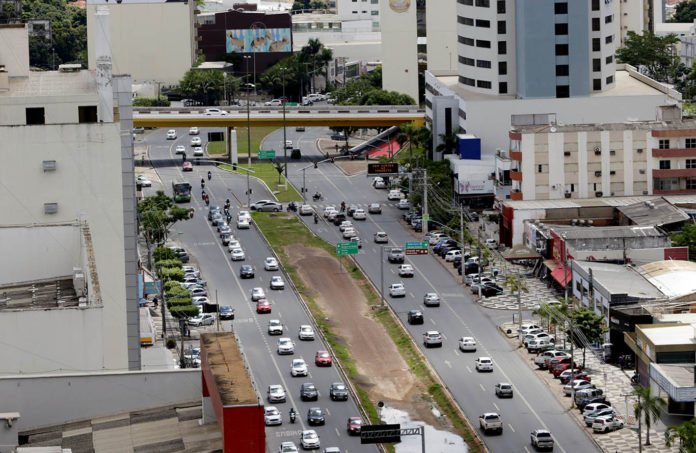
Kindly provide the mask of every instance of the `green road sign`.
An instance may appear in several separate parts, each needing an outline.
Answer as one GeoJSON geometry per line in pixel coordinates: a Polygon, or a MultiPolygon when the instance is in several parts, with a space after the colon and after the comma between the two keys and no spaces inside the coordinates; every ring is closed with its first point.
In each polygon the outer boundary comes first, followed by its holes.
{"type": "Polygon", "coordinates": [[[289,107],[291,106],[294,107],[294,106],[298,106],[298,103],[296,102],[288,102],[284,104],[289,107]]]}
{"type": "Polygon", "coordinates": [[[358,254],[358,242],[344,242],[342,243],[337,243],[336,247],[337,255],[341,256],[343,255],[358,254]]]}
{"type": "Polygon", "coordinates": [[[418,241],[420,242],[406,242],[405,244],[405,248],[406,250],[411,249],[427,249],[428,247],[428,242],[424,241],[422,242],[418,241]]]}
{"type": "Polygon", "coordinates": [[[429,214],[423,214],[422,216],[422,220],[426,222],[429,221],[430,218],[429,214]]]}
{"type": "Polygon", "coordinates": [[[275,157],[275,150],[260,150],[258,153],[258,159],[274,159],[275,157]]]}

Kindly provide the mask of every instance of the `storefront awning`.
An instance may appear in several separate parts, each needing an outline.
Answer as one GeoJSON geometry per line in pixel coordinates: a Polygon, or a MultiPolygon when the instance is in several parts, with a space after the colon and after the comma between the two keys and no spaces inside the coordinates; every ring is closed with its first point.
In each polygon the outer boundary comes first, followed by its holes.
{"type": "Polygon", "coordinates": [[[563,264],[559,264],[551,273],[551,275],[562,287],[566,287],[566,281],[569,285],[571,282],[572,276],[570,268],[565,268],[563,264]]]}
{"type": "Polygon", "coordinates": [[[507,250],[502,253],[503,258],[509,261],[523,260],[540,259],[542,258],[540,254],[534,250],[529,247],[519,244],[507,250]]]}

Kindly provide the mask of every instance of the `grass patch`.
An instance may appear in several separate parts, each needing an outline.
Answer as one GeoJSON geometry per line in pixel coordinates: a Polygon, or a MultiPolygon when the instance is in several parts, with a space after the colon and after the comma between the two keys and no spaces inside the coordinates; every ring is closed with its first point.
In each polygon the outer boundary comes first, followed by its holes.
{"type": "MultiPolygon", "coordinates": [[[[284,187],[285,179],[284,175],[280,175],[280,184],[278,184],[278,173],[273,164],[266,162],[257,162],[252,164],[251,170],[253,171],[252,176],[262,179],[275,194],[279,202],[301,201],[302,197],[291,184],[288,183],[287,192],[284,187]]],[[[221,165],[222,168],[242,174],[246,175],[246,171],[236,170],[230,165],[221,165]]],[[[240,163],[237,167],[248,168],[247,163],[240,163]]]]}
{"type": "MultiPolygon", "coordinates": [[[[260,150],[261,143],[264,138],[272,132],[278,129],[278,127],[270,126],[266,126],[264,127],[251,127],[251,140],[250,145],[247,141],[247,127],[241,127],[235,128],[237,135],[237,149],[238,155],[248,156],[247,150],[249,147],[253,156],[260,150]]],[[[207,150],[209,154],[224,154],[226,150],[226,141],[221,142],[210,142],[208,145],[207,150]]]]}
{"type": "MultiPolygon", "coordinates": [[[[333,332],[330,325],[324,321],[325,317],[312,296],[303,285],[295,268],[287,265],[288,257],[284,250],[285,246],[299,243],[311,247],[317,247],[327,251],[330,255],[337,257],[335,247],[311,233],[301,221],[294,216],[281,214],[253,213],[254,221],[276,252],[288,273],[306,302],[315,319],[317,326],[321,329],[356,389],[359,399],[372,423],[378,423],[378,413],[366,390],[355,381],[358,375],[354,360],[345,346],[345,342],[333,332]]],[[[467,422],[459,413],[454,404],[450,401],[441,385],[437,383],[409,336],[390,310],[375,310],[372,316],[382,324],[413,372],[428,390],[427,396],[437,404],[441,413],[449,417],[454,427],[468,445],[470,452],[484,452],[485,448],[467,422]]],[[[381,302],[379,296],[356,264],[350,262],[346,267],[365,295],[368,305],[377,305],[381,302]]],[[[393,446],[385,445],[388,451],[393,451],[393,446]]]]}

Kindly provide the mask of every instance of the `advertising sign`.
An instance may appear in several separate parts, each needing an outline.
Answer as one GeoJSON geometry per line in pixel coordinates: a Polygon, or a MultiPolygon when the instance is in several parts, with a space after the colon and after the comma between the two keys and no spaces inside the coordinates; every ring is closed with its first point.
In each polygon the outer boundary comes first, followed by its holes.
{"type": "Polygon", "coordinates": [[[226,53],[257,53],[280,52],[291,52],[291,32],[289,28],[277,28],[263,29],[256,28],[252,29],[234,29],[226,30],[226,53]]]}
{"type": "Polygon", "coordinates": [[[389,174],[398,174],[398,163],[393,162],[391,163],[368,163],[368,175],[389,174]]]}
{"type": "Polygon", "coordinates": [[[461,180],[463,181],[458,181],[458,194],[477,194],[492,193],[494,192],[493,181],[491,180],[475,180],[467,181],[461,180]]]}

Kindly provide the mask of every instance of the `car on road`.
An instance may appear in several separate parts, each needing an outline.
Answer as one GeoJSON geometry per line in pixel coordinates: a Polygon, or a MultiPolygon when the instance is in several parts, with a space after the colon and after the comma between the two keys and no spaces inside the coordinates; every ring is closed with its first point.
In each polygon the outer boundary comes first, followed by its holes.
{"type": "Polygon", "coordinates": [[[290,354],[294,354],[294,344],[291,338],[283,337],[278,339],[277,346],[277,353],[280,355],[290,354]]]}
{"type": "Polygon", "coordinates": [[[199,135],[200,133],[200,131],[198,127],[192,126],[194,127],[190,127],[189,131],[189,135],[199,135]]]}
{"type": "Polygon", "coordinates": [[[232,238],[231,238],[228,244],[228,250],[231,254],[232,250],[233,250],[237,248],[241,248],[241,244],[239,241],[232,238]]]}
{"type": "Polygon", "coordinates": [[[267,257],[264,262],[264,269],[267,271],[277,271],[279,270],[278,261],[273,257],[267,257]]]}
{"type": "Polygon", "coordinates": [[[220,306],[219,313],[220,319],[223,320],[233,320],[235,315],[235,313],[234,308],[228,305],[222,305],[224,306],[220,306]]]}
{"type": "Polygon", "coordinates": [[[389,238],[386,232],[378,232],[374,234],[374,242],[377,243],[387,243],[389,242],[389,238]]]}
{"type": "Polygon", "coordinates": [[[306,450],[309,449],[316,449],[320,448],[320,441],[319,437],[316,432],[317,431],[311,430],[304,430],[301,434],[301,438],[300,440],[302,448],[306,450]]]}
{"type": "Polygon", "coordinates": [[[313,329],[310,325],[301,325],[299,329],[298,336],[299,340],[312,341],[315,339],[315,335],[313,329]]]}
{"type": "Polygon", "coordinates": [[[548,430],[542,429],[536,429],[530,433],[530,441],[532,446],[537,450],[553,450],[554,445],[554,441],[552,435],[548,430]]]}
{"type": "Polygon", "coordinates": [[[168,140],[175,140],[177,137],[176,130],[172,129],[167,131],[166,138],[168,140]]]}
{"type": "Polygon", "coordinates": [[[599,417],[608,416],[612,416],[616,415],[615,410],[610,407],[597,410],[588,413],[584,412],[583,417],[585,423],[587,427],[591,427],[596,419],[599,417]]]}
{"type": "Polygon", "coordinates": [[[349,435],[359,435],[361,428],[364,423],[361,417],[349,417],[347,423],[347,431],[349,435]]]}
{"type": "Polygon", "coordinates": [[[282,417],[280,413],[276,407],[272,406],[268,406],[264,408],[264,421],[266,426],[281,425],[282,423],[282,417]]]}
{"type": "Polygon", "coordinates": [[[253,266],[249,265],[242,265],[240,269],[240,278],[245,279],[250,278],[254,278],[255,276],[255,270],[253,266]]]}
{"type": "Polygon", "coordinates": [[[191,138],[190,141],[191,146],[200,146],[202,145],[202,141],[200,137],[196,136],[195,136],[191,138]]]}
{"type": "Polygon", "coordinates": [[[403,197],[403,193],[399,190],[394,189],[396,190],[390,190],[387,197],[389,201],[401,200],[403,197]]]}
{"type": "Polygon", "coordinates": [[[348,401],[348,390],[346,386],[343,382],[335,382],[330,385],[329,394],[331,401],[348,401]]]}
{"type": "Polygon", "coordinates": [[[331,213],[334,212],[338,212],[335,206],[329,205],[324,207],[323,216],[326,218],[328,218],[331,213]]]}
{"type": "Polygon", "coordinates": [[[143,175],[138,175],[136,179],[136,184],[140,184],[143,187],[151,187],[153,182],[143,175]]]}
{"type": "Polygon", "coordinates": [[[302,383],[300,389],[300,396],[302,401],[314,401],[318,400],[318,391],[313,383],[302,383]]]}
{"type": "Polygon", "coordinates": [[[433,292],[429,292],[424,295],[423,302],[425,306],[440,306],[440,298],[438,294],[433,292]]]}
{"type": "Polygon", "coordinates": [[[257,301],[256,311],[258,314],[265,313],[271,313],[272,310],[270,302],[266,299],[261,299],[257,301]]]}
{"type": "Polygon", "coordinates": [[[401,264],[398,269],[398,273],[400,277],[413,277],[414,275],[414,269],[412,265],[408,264],[401,264]]]}
{"type": "Polygon", "coordinates": [[[307,215],[311,215],[314,213],[314,209],[309,205],[307,204],[303,204],[302,206],[301,204],[299,211],[300,215],[304,216],[307,215]]]}
{"type": "Polygon", "coordinates": [[[428,331],[423,334],[423,343],[426,348],[431,347],[442,347],[442,335],[437,331],[428,331]]]}
{"type": "Polygon", "coordinates": [[[234,261],[241,261],[245,260],[245,252],[240,248],[236,248],[231,251],[231,260],[234,261]]]}
{"type": "Polygon", "coordinates": [[[291,370],[291,374],[293,377],[302,376],[308,376],[308,368],[305,361],[302,358],[292,359],[291,370]]]}
{"type": "Polygon", "coordinates": [[[132,131],[135,134],[143,134],[145,132],[145,128],[143,127],[134,127],[132,131]]]}
{"type": "Polygon", "coordinates": [[[478,357],[475,362],[475,366],[476,370],[480,372],[483,371],[493,371],[493,363],[491,358],[489,357],[478,357]]]}
{"type": "Polygon", "coordinates": [[[343,232],[342,236],[343,236],[344,239],[349,239],[355,236],[357,236],[357,233],[354,228],[346,228],[343,232]]]}
{"type": "Polygon", "coordinates": [[[273,99],[264,103],[265,106],[281,106],[283,105],[283,101],[280,99],[273,99]]]}
{"type": "Polygon", "coordinates": [[[330,139],[336,141],[345,141],[346,139],[345,134],[341,133],[334,133],[330,135],[330,139]]]}
{"type": "Polygon", "coordinates": [[[362,249],[362,243],[361,239],[357,236],[353,236],[350,238],[350,242],[356,242],[358,245],[359,250],[361,247],[362,249]]]}
{"type": "Polygon", "coordinates": [[[295,129],[298,132],[304,132],[305,130],[305,126],[296,126],[295,129]]]}
{"type": "Polygon", "coordinates": [[[408,323],[414,325],[419,324],[423,324],[424,322],[423,314],[421,310],[410,310],[408,313],[408,323]]]}
{"type": "Polygon", "coordinates": [[[459,345],[459,349],[464,352],[475,352],[477,347],[475,338],[468,336],[470,337],[462,337],[460,338],[458,343],[459,345]]]}
{"type": "Polygon", "coordinates": [[[186,172],[189,171],[193,172],[193,164],[189,161],[184,161],[182,165],[182,171],[186,172]]]}
{"type": "Polygon", "coordinates": [[[595,419],[592,425],[592,428],[595,433],[605,433],[623,428],[624,422],[616,417],[614,416],[603,416],[595,419]]]}
{"type": "Polygon", "coordinates": [[[224,116],[227,115],[227,112],[223,110],[216,108],[208,108],[204,110],[205,115],[220,115],[224,116]]]}
{"type": "Polygon", "coordinates": [[[339,226],[342,222],[346,220],[346,214],[341,212],[336,213],[329,216],[329,219],[334,225],[339,226]]]}
{"type": "Polygon", "coordinates": [[[497,249],[498,247],[498,241],[495,239],[486,239],[485,243],[488,248],[493,249],[497,249]]]}
{"type": "Polygon", "coordinates": [[[252,289],[251,294],[251,298],[253,302],[257,301],[261,299],[265,299],[266,295],[263,289],[264,288],[256,287],[252,289]]]}
{"type": "Polygon", "coordinates": [[[405,297],[406,295],[405,287],[404,287],[403,283],[395,283],[390,285],[389,292],[390,296],[394,298],[399,297],[405,297]]]}
{"type": "Polygon", "coordinates": [[[215,319],[214,315],[210,314],[202,314],[188,320],[188,324],[192,326],[200,326],[211,325],[215,323],[215,319]]]}
{"type": "Polygon", "coordinates": [[[406,210],[410,209],[410,204],[408,200],[406,199],[400,199],[397,207],[401,210],[406,210]]]}
{"type": "Polygon", "coordinates": [[[238,217],[241,218],[246,218],[250,223],[251,221],[251,216],[250,212],[245,210],[241,210],[240,212],[239,210],[238,217]]]}
{"type": "Polygon", "coordinates": [[[513,398],[513,389],[511,384],[504,382],[499,383],[495,384],[495,393],[498,398],[507,397],[513,398]]]}
{"type": "Polygon", "coordinates": [[[250,210],[254,211],[263,212],[278,212],[282,210],[282,204],[278,202],[270,200],[261,200],[251,204],[250,210]]]}
{"type": "Polygon", "coordinates": [[[223,245],[228,245],[229,243],[233,238],[232,234],[226,233],[222,235],[221,241],[223,245]]]}
{"type": "Polygon", "coordinates": [[[192,148],[194,157],[202,157],[204,156],[204,152],[202,148],[200,146],[196,146],[192,148]]]}
{"type": "Polygon", "coordinates": [[[368,208],[368,212],[371,214],[380,214],[383,212],[379,203],[371,203],[368,208]]]}
{"type": "Polygon", "coordinates": [[[386,189],[386,183],[382,177],[375,177],[372,182],[373,187],[376,189],[386,189]]]}
{"type": "Polygon", "coordinates": [[[391,263],[403,263],[405,258],[403,249],[399,248],[392,248],[389,253],[388,256],[388,261],[391,263]]]}
{"type": "Polygon", "coordinates": [[[282,335],[283,333],[283,326],[280,320],[276,319],[273,319],[268,321],[268,331],[269,335],[282,335]]]}
{"type": "Polygon", "coordinates": [[[353,214],[353,219],[356,220],[366,220],[367,215],[364,209],[359,208],[358,210],[357,208],[353,214]]]}
{"type": "Polygon", "coordinates": [[[320,350],[316,352],[315,357],[315,365],[318,366],[331,366],[332,364],[332,358],[329,352],[325,350],[320,350]]]}
{"type": "Polygon", "coordinates": [[[291,150],[290,158],[293,159],[301,159],[302,157],[301,151],[299,148],[295,148],[291,150]]]}
{"type": "Polygon", "coordinates": [[[503,431],[503,424],[499,414],[493,412],[489,413],[485,413],[479,416],[479,420],[480,428],[486,433],[493,431],[497,432],[501,434],[503,431]]]}
{"type": "Polygon", "coordinates": [[[339,225],[339,229],[341,232],[345,231],[346,228],[352,228],[353,226],[352,222],[349,220],[343,220],[339,225]]]}
{"type": "Polygon", "coordinates": [[[298,453],[298,450],[296,445],[292,442],[282,442],[279,449],[279,453],[298,453]]]}
{"type": "Polygon", "coordinates": [[[269,385],[267,392],[267,398],[270,403],[282,402],[286,402],[286,394],[282,385],[269,385]]]}
{"type": "Polygon", "coordinates": [[[346,212],[347,216],[351,217],[355,214],[354,213],[358,208],[356,205],[352,204],[351,205],[350,204],[346,210],[346,212]]]}
{"type": "Polygon", "coordinates": [[[237,228],[240,229],[249,229],[250,227],[250,223],[248,219],[244,217],[239,216],[237,220],[237,228]]]}
{"type": "Polygon", "coordinates": [[[308,409],[307,419],[308,425],[325,425],[325,417],[324,413],[321,408],[317,407],[312,407],[308,409]]]}
{"type": "Polygon", "coordinates": [[[284,289],[285,285],[283,280],[281,276],[272,276],[269,285],[272,290],[280,290],[284,289]]]}
{"type": "Polygon", "coordinates": [[[175,148],[175,154],[179,155],[180,154],[185,154],[186,150],[186,147],[183,145],[177,145],[175,148]]]}
{"type": "Polygon", "coordinates": [[[232,230],[228,224],[224,223],[219,225],[218,230],[221,238],[224,234],[232,234],[232,230]]]}

